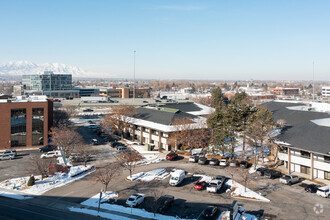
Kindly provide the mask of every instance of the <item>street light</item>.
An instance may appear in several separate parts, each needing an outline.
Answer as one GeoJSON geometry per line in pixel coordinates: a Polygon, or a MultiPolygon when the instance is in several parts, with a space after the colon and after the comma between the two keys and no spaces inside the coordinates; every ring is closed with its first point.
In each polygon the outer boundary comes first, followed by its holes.
{"type": "Polygon", "coordinates": [[[135,65],[136,61],[135,63],[136,58],[135,60],[136,55],[136,51],[134,49],[133,53],[134,51],[134,67],[133,74],[134,72],[133,83],[133,106],[135,103],[135,65]]]}

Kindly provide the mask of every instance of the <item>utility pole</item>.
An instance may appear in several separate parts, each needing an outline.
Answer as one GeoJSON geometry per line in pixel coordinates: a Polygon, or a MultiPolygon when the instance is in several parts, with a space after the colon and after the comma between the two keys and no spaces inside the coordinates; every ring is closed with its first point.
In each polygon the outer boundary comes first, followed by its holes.
{"type": "Polygon", "coordinates": [[[314,60],[313,62],[313,101],[315,101],[315,81],[314,74],[315,76],[314,71],[314,60]]]}
{"type": "Polygon", "coordinates": [[[133,74],[134,72],[133,83],[133,106],[135,103],[135,69],[136,57],[135,59],[136,55],[136,51],[134,49],[133,53],[134,51],[134,67],[133,74]]]}

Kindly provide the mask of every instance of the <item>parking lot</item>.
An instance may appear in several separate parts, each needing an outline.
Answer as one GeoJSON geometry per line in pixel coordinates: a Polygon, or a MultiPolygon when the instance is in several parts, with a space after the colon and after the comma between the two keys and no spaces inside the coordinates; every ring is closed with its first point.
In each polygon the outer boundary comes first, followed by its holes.
{"type": "MultiPolygon", "coordinates": [[[[241,167],[229,167],[223,168],[219,166],[203,165],[188,162],[188,160],[181,157],[177,160],[173,161],[163,161],[159,163],[137,166],[133,173],[149,171],[157,169],[164,168],[169,172],[174,168],[186,170],[186,175],[184,181],[180,186],[174,187],[169,185],[169,178],[162,180],[155,180],[148,182],[134,181],[136,182],[127,181],[126,178],[129,174],[128,170],[122,169],[119,176],[112,180],[108,188],[109,190],[118,192],[119,197],[116,204],[124,205],[127,198],[134,193],[144,193],[147,199],[139,206],[151,212],[154,199],[164,195],[170,195],[174,196],[175,200],[166,214],[183,218],[198,218],[203,210],[208,206],[212,205],[216,206],[221,210],[226,210],[235,199],[247,212],[251,212],[262,217],[262,219],[326,219],[330,214],[329,200],[304,191],[304,184],[300,183],[290,186],[281,184],[278,179],[271,180],[256,174],[248,174],[247,187],[252,190],[269,199],[272,202],[262,202],[251,199],[230,198],[230,195],[224,190],[216,194],[206,192],[206,190],[198,191],[194,189],[194,185],[198,179],[192,174],[201,174],[214,177],[218,175],[222,175],[244,184],[243,174],[249,170],[241,167]]],[[[62,187],[51,190],[44,195],[47,196],[58,196],[58,200],[64,200],[79,203],[96,194],[102,186],[96,182],[97,171],[80,180],[62,187]]],[[[28,151],[18,151],[18,156],[15,160],[0,161],[0,182],[6,179],[30,175],[30,169],[33,157],[40,157],[41,153],[37,150],[32,150],[28,151]]],[[[83,137],[86,143],[90,143],[92,139],[97,139],[100,143],[96,145],[89,144],[90,149],[93,153],[92,163],[101,168],[105,164],[114,160],[115,150],[94,131],[83,125],[79,125],[78,130],[83,137]]]]}
{"type": "MultiPolygon", "coordinates": [[[[125,200],[133,193],[143,193],[147,196],[146,202],[141,204],[141,208],[150,209],[150,204],[147,200],[156,195],[173,195],[175,199],[174,203],[166,214],[174,216],[196,218],[199,216],[203,209],[210,205],[215,205],[222,209],[226,209],[234,200],[234,198],[229,198],[229,194],[225,192],[214,194],[204,191],[198,191],[194,189],[194,185],[197,180],[192,174],[203,174],[211,176],[222,175],[231,178],[243,184],[241,177],[242,168],[233,168],[229,167],[225,168],[215,167],[207,165],[201,166],[201,165],[189,163],[185,160],[177,161],[165,161],[157,164],[153,164],[146,166],[137,167],[134,173],[153,170],[160,168],[165,168],[169,171],[173,168],[179,168],[184,170],[188,173],[183,183],[177,187],[173,187],[168,184],[169,178],[147,182],[129,182],[124,179],[130,174],[124,170],[121,177],[117,178],[111,183],[110,188],[119,194],[118,204],[124,204],[125,200]]],[[[330,214],[329,207],[329,200],[310,193],[306,193],[300,184],[289,186],[279,183],[279,179],[270,180],[252,173],[248,182],[247,187],[268,198],[272,202],[261,202],[250,199],[237,199],[239,204],[243,206],[246,211],[252,211],[256,214],[261,215],[263,219],[325,219],[330,214]]]]}

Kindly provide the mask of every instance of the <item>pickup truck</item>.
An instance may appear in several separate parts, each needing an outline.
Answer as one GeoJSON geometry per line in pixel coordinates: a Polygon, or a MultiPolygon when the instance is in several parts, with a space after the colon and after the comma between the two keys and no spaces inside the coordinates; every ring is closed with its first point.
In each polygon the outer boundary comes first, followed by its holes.
{"type": "Polygon", "coordinates": [[[209,192],[217,193],[220,189],[222,185],[222,181],[217,179],[213,179],[215,180],[211,180],[208,185],[206,189],[208,193],[209,192]]]}
{"type": "Polygon", "coordinates": [[[294,175],[285,175],[280,178],[280,182],[284,184],[291,185],[295,183],[297,183],[301,180],[300,179],[298,176],[294,175]]]}

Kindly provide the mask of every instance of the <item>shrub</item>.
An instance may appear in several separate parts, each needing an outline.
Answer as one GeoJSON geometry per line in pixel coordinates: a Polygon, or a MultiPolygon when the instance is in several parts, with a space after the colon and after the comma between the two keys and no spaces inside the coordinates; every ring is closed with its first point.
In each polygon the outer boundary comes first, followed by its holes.
{"type": "Polygon", "coordinates": [[[27,186],[33,186],[35,183],[35,179],[33,175],[31,175],[28,181],[27,186]]]}

